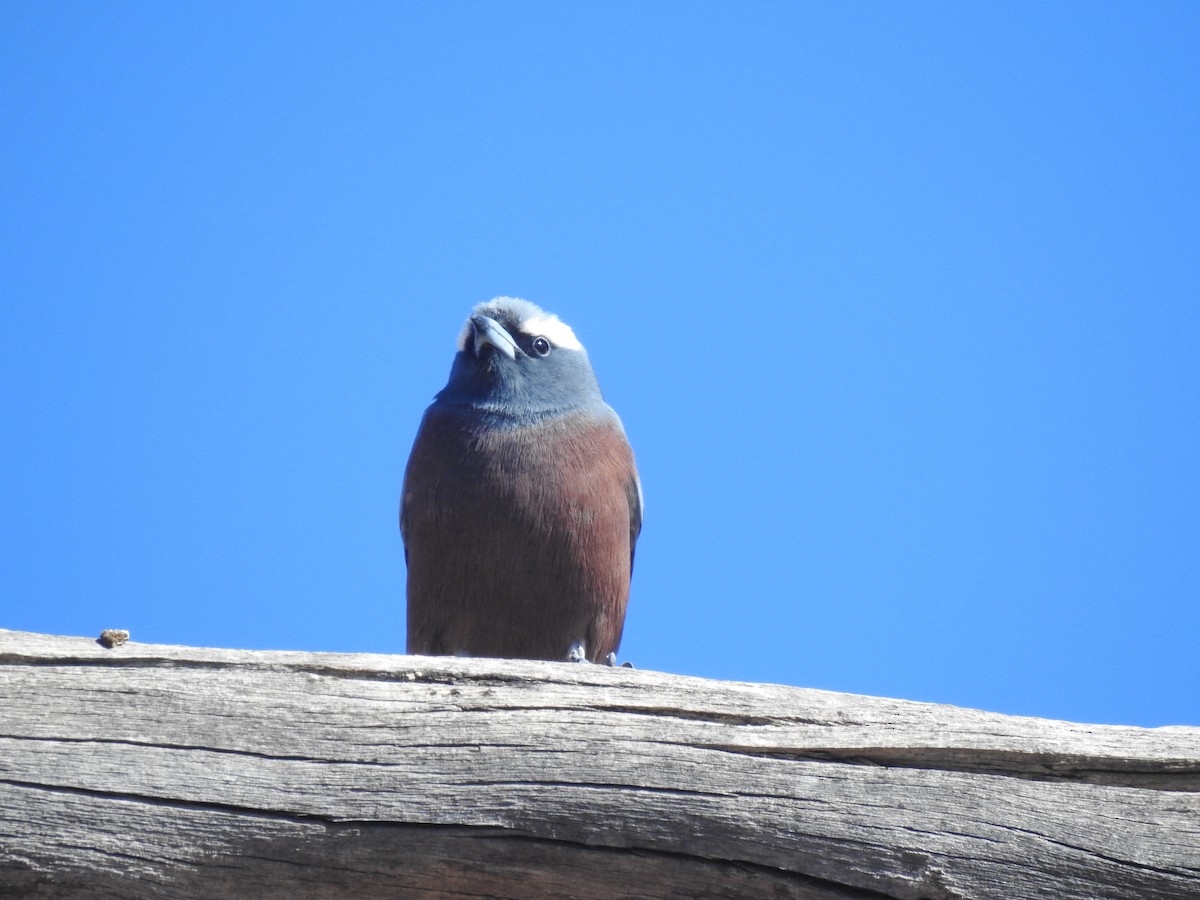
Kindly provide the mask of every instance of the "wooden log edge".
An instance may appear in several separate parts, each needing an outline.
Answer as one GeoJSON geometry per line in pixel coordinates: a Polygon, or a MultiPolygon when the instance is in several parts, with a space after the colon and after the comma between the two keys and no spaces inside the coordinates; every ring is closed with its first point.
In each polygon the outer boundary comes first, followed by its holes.
{"type": "Polygon", "coordinates": [[[1200,729],[1086,725],[776,685],[717,681],[646,671],[530,661],[208,649],[0,631],[0,897],[438,897],[1163,898],[1200,897],[1200,729]]]}

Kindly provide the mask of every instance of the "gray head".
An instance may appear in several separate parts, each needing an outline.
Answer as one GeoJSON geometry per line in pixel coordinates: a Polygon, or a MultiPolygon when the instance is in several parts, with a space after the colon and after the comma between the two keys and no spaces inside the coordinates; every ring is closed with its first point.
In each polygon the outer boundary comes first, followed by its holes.
{"type": "Polygon", "coordinates": [[[458,338],[458,348],[447,385],[437,396],[438,403],[469,406],[480,411],[527,421],[590,407],[607,410],[585,350],[568,325],[530,302],[516,298],[498,297],[475,307],[458,338]]]}

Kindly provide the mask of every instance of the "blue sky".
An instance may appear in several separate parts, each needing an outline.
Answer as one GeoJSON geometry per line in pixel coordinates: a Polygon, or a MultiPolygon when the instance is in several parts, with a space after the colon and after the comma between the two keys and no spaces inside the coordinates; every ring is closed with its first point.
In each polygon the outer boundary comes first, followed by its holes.
{"type": "Polygon", "coordinates": [[[447,377],[457,332],[471,305],[499,294],[521,295],[561,315],[579,333],[636,449],[648,504],[622,653],[642,668],[890,696],[1093,722],[1200,725],[1200,54],[1200,7],[1193,3],[589,3],[12,3],[0,5],[0,416],[0,547],[0,627],[80,635],[123,626],[138,640],[232,647],[404,652],[404,565],[395,518],[403,468],[422,410],[447,377]]]}

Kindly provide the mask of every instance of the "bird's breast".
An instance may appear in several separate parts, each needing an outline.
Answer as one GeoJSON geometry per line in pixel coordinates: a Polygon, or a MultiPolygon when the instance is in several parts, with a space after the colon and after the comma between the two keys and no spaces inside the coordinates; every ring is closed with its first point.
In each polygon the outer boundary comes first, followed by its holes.
{"type": "Polygon", "coordinates": [[[510,528],[525,522],[543,532],[593,524],[608,512],[619,513],[627,532],[628,511],[625,487],[632,473],[632,453],[618,421],[587,415],[564,416],[554,420],[504,427],[482,426],[467,416],[434,408],[427,413],[411,458],[405,486],[405,506],[410,515],[418,506],[427,513],[461,524],[467,515],[477,522],[500,524],[510,528]]]}
{"type": "Polygon", "coordinates": [[[426,413],[406,471],[401,517],[408,565],[410,651],[563,658],[572,642],[583,641],[591,658],[598,659],[618,646],[632,568],[630,483],[635,479],[632,454],[618,420],[581,415],[503,428],[489,427],[436,405],[426,413]]]}

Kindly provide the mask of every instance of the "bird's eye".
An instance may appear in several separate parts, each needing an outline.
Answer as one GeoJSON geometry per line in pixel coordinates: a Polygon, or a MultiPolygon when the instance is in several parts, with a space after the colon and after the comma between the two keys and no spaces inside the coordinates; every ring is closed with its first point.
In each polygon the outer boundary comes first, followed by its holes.
{"type": "Polygon", "coordinates": [[[551,349],[551,343],[544,337],[539,336],[533,339],[532,346],[535,352],[540,356],[544,356],[548,355],[551,349]]]}

